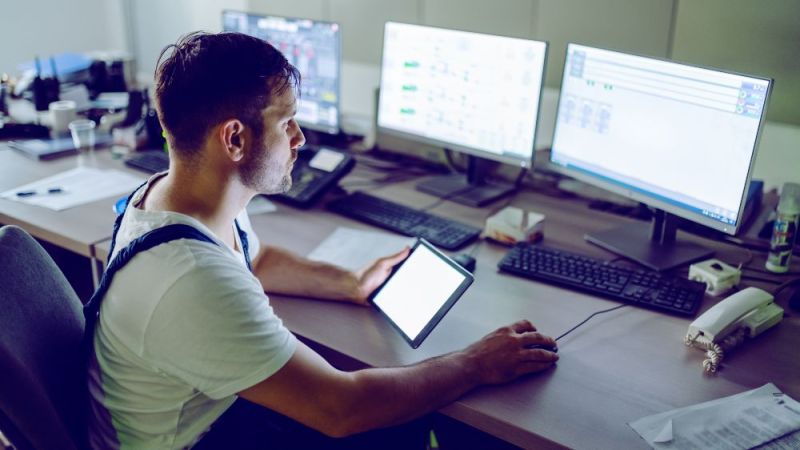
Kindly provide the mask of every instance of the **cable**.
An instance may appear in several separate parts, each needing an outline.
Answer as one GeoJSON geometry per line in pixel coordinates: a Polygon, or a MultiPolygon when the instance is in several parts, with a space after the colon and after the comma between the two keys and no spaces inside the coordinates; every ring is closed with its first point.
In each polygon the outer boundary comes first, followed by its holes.
{"type": "Polygon", "coordinates": [[[747,328],[741,327],[720,340],[719,342],[710,341],[699,334],[692,337],[688,335],[683,339],[686,346],[698,348],[706,351],[706,358],[702,363],[705,373],[713,373],[717,371],[725,355],[725,353],[740,345],[745,341],[747,328]]]}
{"type": "Polygon", "coordinates": [[[478,239],[471,249],[470,248],[469,256],[474,257],[475,257],[477,251],[481,245],[484,241],[484,239],[478,239]]]}
{"type": "Polygon", "coordinates": [[[746,275],[741,275],[741,279],[745,279],[760,282],[775,284],[779,284],[782,282],[780,281],[758,277],[746,275]]]}
{"type": "Polygon", "coordinates": [[[737,266],[741,269],[746,268],[743,266],[745,266],[753,261],[754,257],[753,253],[750,249],[746,248],[742,248],[747,252],[747,256],[744,261],[740,261],[737,266]]]}
{"type": "Polygon", "coordinates": [[[746,267],[742,267],[743,270],[747,270],[768,275],[779,276],[800,275],[800,271],[792,271],[781,273],[771,272],[767,270],[756,268],[746,267]]]}
{"type": "Polygon", "coordinates": [[[800,284],[800,278],[796,278],[789,280],[780,285],[776,287],[772,294],[773,294],[774,297],[777,297],[778,293],[789,287],[790,287],[795,284],[800,284]]]}
{"type": "Polygon", "coordinates": [[[383,177],[380,177],[369,180],[359,180],[347,183],[342,183],[338,186],[342,188],[349,188],[361,186],[368,186],[383,187],[390,184],[398,183],[417,178],[421,175],[399,173],[397,174],[390,174],[383,177]]]}
{"type": "Polygon", "coordinates": [[[451,192],[448,194],[439,198],[435,201],[425,206],[417,209],[420,211],[427,211],[434,208],[443,203],[451,198],[464,194],[468,193],[479,187],[472,185],[468,185],[464,187],[451,192]]]}
{"type": "Polygon", "coordinates": [[[628,306],[627,304],[623,304],[609,309],[598,311],[592,314],[581,322],[576,325],[567,331],[556,338],[555,337],[555,341],[557,341],[564,337],[573,331],[587,322],[595,316],[601,314],[613,311],[628,306]]]}
{"type": "Polygon", "coordinates": [[[448,164],[454,171],[463,173],[467,169],[460,168],[455,162],[451,150],[447,148],[444,148],[444,153],[448,164]]]}

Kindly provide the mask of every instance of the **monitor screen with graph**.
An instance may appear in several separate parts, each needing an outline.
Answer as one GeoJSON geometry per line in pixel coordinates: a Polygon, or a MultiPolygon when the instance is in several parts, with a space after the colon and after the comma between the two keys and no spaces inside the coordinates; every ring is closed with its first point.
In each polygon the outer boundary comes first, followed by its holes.
{"type": "Polygon", "coordinates": [[[239,32],[264,39],[283,53],[290,63],[300,71],[302,79],[296,119],[302,127],[333,134],[338,133],[340,128],[340,87],[341,41],[339,24],[307,19],[272,16],[233,11],[223,11],[223,31],[239,32]]]}

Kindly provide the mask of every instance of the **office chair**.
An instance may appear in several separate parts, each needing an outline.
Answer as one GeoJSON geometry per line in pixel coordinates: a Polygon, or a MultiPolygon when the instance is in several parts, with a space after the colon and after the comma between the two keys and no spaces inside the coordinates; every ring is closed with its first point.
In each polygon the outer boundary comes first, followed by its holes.
{"type": "Polygon", "coordinates": [[[0,227],[0,379],[0,429],[18,450],[40,449],[74,449],[85,448],[85,373],[80,345],[84,330],[84,321],[81,302],[55,263],[40,245],[22,229],[14,226],[0,227]]]}

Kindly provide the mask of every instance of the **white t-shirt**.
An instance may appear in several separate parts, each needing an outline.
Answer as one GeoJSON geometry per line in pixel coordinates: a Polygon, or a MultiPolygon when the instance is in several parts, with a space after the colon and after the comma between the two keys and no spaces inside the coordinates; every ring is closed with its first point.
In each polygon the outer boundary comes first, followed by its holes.
{"type": "MultiPolygon", "coordinates": [[[[143,211],[137,207],[156,175],[133,198],[124,217],[116,239],[115,253],[146,232],[170,224],[189,224],[215,240],[219,245],[193,240],[176,240],[138,254],[116,274],[102,303],[94,340],[94,352],[89,365],[90,416],[89,438],[92,448],[151,449],[177,449],[190,447],[234,401],[237,393],[258,383],[275,373],[289,360],[295,350],[296,340],[274,313],[258,280],[247,269],[243,255],[227,246],[199,221],[179,213],[143,211]]],[[[259,243],[244,211],[238,219],[240,227],[247,233],[251,258],[258,254],[259,243]]],[[[237,249],[242,248],[237,236],[237,249]]]]}

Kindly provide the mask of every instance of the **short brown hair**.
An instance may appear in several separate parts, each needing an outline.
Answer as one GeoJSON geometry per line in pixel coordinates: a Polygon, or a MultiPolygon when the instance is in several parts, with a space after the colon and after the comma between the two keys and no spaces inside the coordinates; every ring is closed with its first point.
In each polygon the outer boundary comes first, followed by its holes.
{"type": "Polygon", "coordinates": [[[300,82],[300,74],[277,49],[263,40],[240,33],[217,33],[196,32],[182,37],[177,43],[164,47],[157,63],[155,99],[161,123],[167,132],[170,148],[188,156],[194,154],[202,145],[211,128],[228,118],[238,118],[258,136],[263,132],[262,111],[268,107],[273,96],[279,95],[289,88],[297,89],[300,82]]]}

